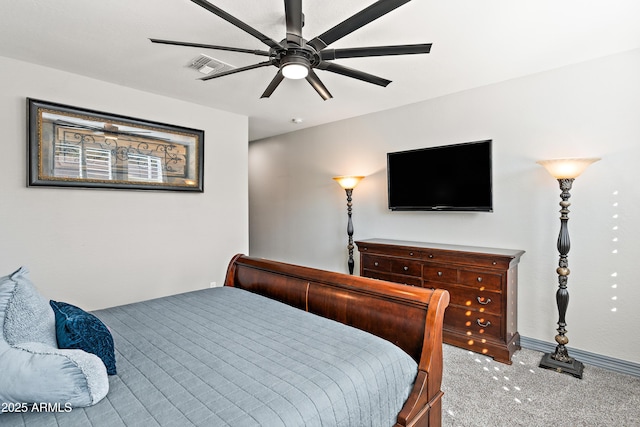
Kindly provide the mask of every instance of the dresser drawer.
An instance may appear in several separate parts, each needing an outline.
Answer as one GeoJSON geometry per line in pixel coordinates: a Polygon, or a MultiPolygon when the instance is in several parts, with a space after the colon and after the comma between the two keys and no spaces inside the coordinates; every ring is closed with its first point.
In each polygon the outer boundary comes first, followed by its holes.
{"type": "Polygon", "coordinates": [[[367,255],[362,257],[362,267],[366,269],[384,272],[391,272],[391,261],[389,258],[378,256],[367,255]]]}
{"type": "Polygon", "coordinates": [[[487,336],[497,338],[503,338],[501,333],[502,327],[501,323],[502,319],[501,316],[495,315],[488,313],[481,313],[474,310],[453,306],[449,306],[445,312],[445,327],[448,329],[453,329],[468,336],[487,336]]]}
{"type": "Polygon", "coordinates": [[[423,270],[423,277],[425,281],[430,281],[454,284],[458,282],[458,270],[454,268],[450,268],[439,266],[424,265],[423,270]]]}
{"type": "Polygon", "coordinates": [[[498,255],[484,254],[473,254],[457,253],[448,251],[426,250],[421,253],[425,260],[441,263],[453,264],[474,267],[492,268],[501,270],[508,269],[512,258],[506,258],[498,255]]]}
{"type": "Polygon", "coordinates": [[[390,270],[392,273],[405,275],[416,276],[420,277],[422,274],[422,265],[420,262],[401,259],[391,260],[390,270]]]}
{"type": "Polygon", "coordinates": [[[358,249],[361,254],[370,254],[381,253],[385,255],[399,257],[421,259],[423,256],[422,252],[415,249],[399,247],[379,247],[376,245],[368,245],[358,244],[358,249]]]}
{"type": "Polygon", "coordinates": [[[398,283],[408,285],[422,287],[422,281],[420,277],[400,275],[369,270],[362,270],[362,275],[366,277],[398,283]]]}
{"type": "Polygon", "coordinates": [[[492,290],[501,291],[502,287],[502,276],[499,274],[495,274],[468,270],[466,271],[460,271],[460,284],[482,290],[492,290]]]}
{"type": "Polygon", "coordinates": [[[482,313],[482,312],[500,315],[502,314],[502,294],[497,292],[485,291],[470,288],[445,284],[430,284],[424,285],[427,286],[435,285],[450,292],[450,306],[457,306],[474,310],[482,313]]]}

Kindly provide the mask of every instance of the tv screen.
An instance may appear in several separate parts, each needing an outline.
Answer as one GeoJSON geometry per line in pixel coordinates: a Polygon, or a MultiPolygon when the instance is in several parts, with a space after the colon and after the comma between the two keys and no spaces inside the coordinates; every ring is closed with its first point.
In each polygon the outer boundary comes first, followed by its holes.
{"type": "Polygon", "coordinates": [[[415,150],[387,153],[388,196],[389,210],[472,211],[492,212],[492,140],[486,140],[460,144],[432,147],[415,150]]]}

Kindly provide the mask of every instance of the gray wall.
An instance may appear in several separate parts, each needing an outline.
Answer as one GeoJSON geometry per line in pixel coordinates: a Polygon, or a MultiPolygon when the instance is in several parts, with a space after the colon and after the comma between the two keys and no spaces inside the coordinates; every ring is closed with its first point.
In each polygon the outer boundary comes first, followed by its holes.
{"type": "Polygon", "coordinates": [[[553,343],[558,315],[555,300],[560,191],[557,183],[535,160],[565,157],[601,157],[574,184],[569,225],[571,239],[569,287],[571,298],[567,315],[570,347],[634,362],[640,362],[640,340],[635,338],[640,315],[635,302],[640,300],[640,287],[636,285],[637,261],[640,254],[640,225],[636,219],[640,205],[637,161],[640,157],[640,49],[387,111],[299,131],[251,143],[249,151],[250,249],[251,255],[346,272],[346,194],[331,178],[336,175],[367,175],[354,192],[353,216],[356,239],[387,238],[518,249],[526,251],[519,268],[519,332],[528,337],[553,343]],[[386,152],[478,140],[494,139],[494,213],[390,212],[386,206],[386,152]]]}
{"type": "Polygon", "coordinates": [[[90,310],[206,287],[214,280],[220,286],[232,254],[248,251],[247,117],[207,108],[55,70],[0,57],[0,124],[2,128],[2,167],[0,171],[0,275],[8,274],[24,264],[30,268],[32,279],[41,292],[50,298],[69,302],[90,310]],[[39,188],[26,188],[26,97],[199,129],[205,130],[205,193],[195,193],[39,188]]]}

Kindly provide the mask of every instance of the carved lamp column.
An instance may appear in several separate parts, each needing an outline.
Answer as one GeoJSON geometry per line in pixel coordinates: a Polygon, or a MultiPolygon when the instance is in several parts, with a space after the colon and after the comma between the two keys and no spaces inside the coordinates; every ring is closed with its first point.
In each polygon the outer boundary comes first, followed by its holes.
{"type": "Polygon", "coordinates": [[[354,247],[353,242],[353,232],[354,232],[352,220],[352,193],[357,184],[365,177],[363,176],[340,176],[332,178],[337,181],[340,186],[345,189],[347,197],[348,226],[347,224],[348,244],[347,246],[349,255],[348,258],[348,262],[349,274],[353,274],[354,266],[353,251],[354,247]]]}
{"type": "Polygon", "coordinates": [[[569,294],[567,288],[567,282],[570,272],[567,257],[570,247],[570,241],[568,231],[568,220],[570,191],[574,180],[591,164],[600,158],[573,159],[559,159],[539,161],[537,163],[545,167],[549,173],[557,179],[561,188],[560,218],[561,223],[557,246],[560,255],[559,260],[559,265],[557,269],[559,287],[556,293],[556,299],[559,315],[557,334],[555,338],[557,345],[554,353],[547,353],[543,355],[539,367],[573,375],[578,378],[582,378],[584,365],[568,355],[567,345],[569,340],[565,335],[567,331],[565,317],[569,300],[569,294]]]}

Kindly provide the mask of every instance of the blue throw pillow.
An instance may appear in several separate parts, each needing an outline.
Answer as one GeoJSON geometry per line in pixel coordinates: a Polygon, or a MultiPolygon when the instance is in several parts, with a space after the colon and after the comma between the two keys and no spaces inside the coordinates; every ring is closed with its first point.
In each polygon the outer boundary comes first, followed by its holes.
{"type": "Polygon", "coordinates": [[[109,375],[116,375],[116,369],[113,339],[109,330],[97,317],[71,304],[51,300],[50,304],[55,314],[56,332],[58,347],[62,349],[79,349],[94,354],[100,358],[103,362],[109,375]]]}

